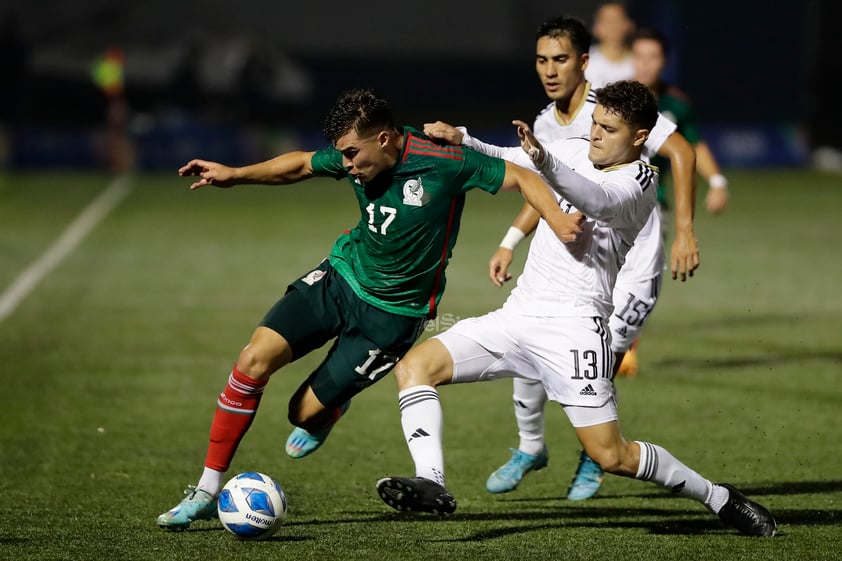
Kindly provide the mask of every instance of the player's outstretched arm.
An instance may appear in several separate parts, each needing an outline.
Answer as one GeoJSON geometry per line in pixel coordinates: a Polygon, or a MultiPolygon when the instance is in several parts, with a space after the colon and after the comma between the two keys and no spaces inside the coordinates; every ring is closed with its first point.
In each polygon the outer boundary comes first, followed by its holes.
{"type": "Polygon", "coordinates": [[[674,183],[675,215],[675,236],[671,250],[670,263],[673,279],[679,278],[683,281],[692,276],[700,264],[699,249],[693,226],[695,203],[695,183],[696,167],[695,152],[691,144],[678,132],[673,132],[662,145],[658,153],[670,160],[674,183]]]}
{"type": "Polygon", "coordinates": [[[430,137],[442,143],[450,145],[457,145],[461,144],[473,149],[479,153],[513,162],[529,169],[534,167],[533,162],[517,147],[502,147],[484,142],[470,135],[465,127],[455,127],[441,121],[424,124],[424,133],[430,137]]]}
{"type": "Polygon", "coordinates": [[[314,152],[305,152],[298,151],[285,154],[263,162],[243,167],[234,168],[220,163],[197,159],[192,160],[178,170],[179,176],[199,176],[198,180],[191,184],[190,188],[195,189],[208,185],[225,188],[240,184],[288,184],[303,180],[313,175],[313,169],[310,163],[314,152]]]}
{"type": "Polygon", "coordinates": [[[575,241],[578,234],[582,231],[581,224],[583,216],[573,214],[565,214],[558,205],[556,198],[549,187],[537,173],[507,161],[505,162],[506,170],[502,188],[507,190],[519,189],[526,200],[544,219],[559,239],[563,242],[575,241]]]}
{"type": "Polygon", "coordinates": [[[569,167],[554,154],[544,148],[534,136],[526,123],[517,120],[512,122],[517,126],[518,134],[521,140],[523,152],[528,152],[529,156],[546,180],[550,187],[587,216],[600,220],[614,219],[634,196],[631,192],[609,182],[597,183],[578,173],[569,167]]]}

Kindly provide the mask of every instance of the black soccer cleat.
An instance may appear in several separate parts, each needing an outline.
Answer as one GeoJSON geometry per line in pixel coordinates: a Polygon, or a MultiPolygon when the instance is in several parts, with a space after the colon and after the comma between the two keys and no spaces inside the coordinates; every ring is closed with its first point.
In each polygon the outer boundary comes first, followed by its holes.
{"type": "Polygon", "coordinates": [[[453,513],[456,509],[456,500],[447,490],[444,486],[428,479],[419,477],[414,478],[388,477],[378,481],[376,485],[378,495],[386,504],[399,511],[412,511],[432,513],[442,515],[453,513]]]}
{"type": "Polygon", "coordinates": [[[727,525],[735,528],[747,535],[761,537],[771,537],[775,535],[777,528],[777,523],[769,511],[761,505],[749,499],[734,487],[728,484],[718,484],[729,490],[729,498],[718,514],[719,518],[727,525]]]}

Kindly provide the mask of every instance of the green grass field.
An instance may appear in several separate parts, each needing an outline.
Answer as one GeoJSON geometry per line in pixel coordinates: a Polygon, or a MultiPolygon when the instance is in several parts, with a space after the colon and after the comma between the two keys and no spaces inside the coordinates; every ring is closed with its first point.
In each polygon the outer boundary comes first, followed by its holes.
{"type": "MultiPolygon", "coordinates": [[[[318,454],[296,461],[282,453],[287,433],[286,404],[291,392],[323,356],[319,351],[281,371],[269,385],[259,413],[232,466],[232,473],[259,469],[279,479],[291,502],[288,522],[267,542],[239,542],[214,522],[198,523],[187,533],[167,533],[155,526],[155,517],[180,499],[182,489],[200,475],[210,419],[231,365],[259,319],[290,282],[325,257],[336,234],[356,222],[355,204],[345,183],[313,182],[296,186],[187,191],[188,182],[173,174],[135,177],[133,193],[0,324],[3,400],[0,444],[0,558],[12,560],[115,560],[448,559],[797,560],[842,558],[842,378],[841,228],[842,182],[838,176],[777,170],[729,173],[734,197],[728,214],[713,219],[700,208],[696,221],[703,265],[689,282],[665,281],[662,297],[640,344],[641,374],[618,382],[623,430],[628,437],[656,442],[712,480],[732,482],[769,507],[779,520],[779,537],[767,540],[745,538],[725,528],[699,504],[669,495],[650,484],[610,476],[596,499],[574,504],[562,498],[576,462],[577,444],[560,407],[548,409],[549,468],[528,476],[516,493],[493,497],[484,490],[485,479],[517,443],[508,381],[442,388],[448,484],[460,507],[450,518],[404,516],[387,508],[374,493],[374,481],[385,475],[414,475],[401,432],[393,378],[389,377],[361,395],[318,454]]],[[[80,211],[112,180],[104,174],[0,174],[0,292],[43,253],[80,211]]],[[[479,314],[501,305],[507,293],[486,281],[485,263],[519,207],[519,195],[471,193],[450,270],[438,328],[457,318],[479,314]]]]}

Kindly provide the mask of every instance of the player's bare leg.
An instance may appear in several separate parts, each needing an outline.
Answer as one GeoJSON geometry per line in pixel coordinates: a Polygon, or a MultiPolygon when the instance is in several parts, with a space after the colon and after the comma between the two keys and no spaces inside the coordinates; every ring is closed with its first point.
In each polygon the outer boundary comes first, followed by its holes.
{"type": "Polygon", "coordinates": [[[302,458],[314,452],[324,443],[335,424],[346,411],[350,405],[350,399],[339,407],[327,408],[317,397],[308,382],[304,382],[290,399],[288,416],[289,420],[295,427],[288,437],[285,446],[285,453],[292,458],[302,458]]]}
{"type": "MultiPolygon", "coordinates": [[[[567,490],[567,500],[585,500],[594,497],[601,487],[604,481],[604,471],[601,466],[590,457],[584,449],[579,452],[579,460],[576,471],[567,490]]],[[[616,377],[627,353],[621,352],[615,352],[615,358],[612,375],[616,377]]]]}

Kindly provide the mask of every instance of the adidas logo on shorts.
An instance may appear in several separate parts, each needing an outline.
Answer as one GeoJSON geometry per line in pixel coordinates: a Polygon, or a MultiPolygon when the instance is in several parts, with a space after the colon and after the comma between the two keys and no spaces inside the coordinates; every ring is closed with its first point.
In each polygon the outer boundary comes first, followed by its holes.
{"type": "Polygon", "coordinates": [[[589,384],[579,392],[579,395],[597,396],[597,393],[593,388],[591,384],[589,384]]]}

